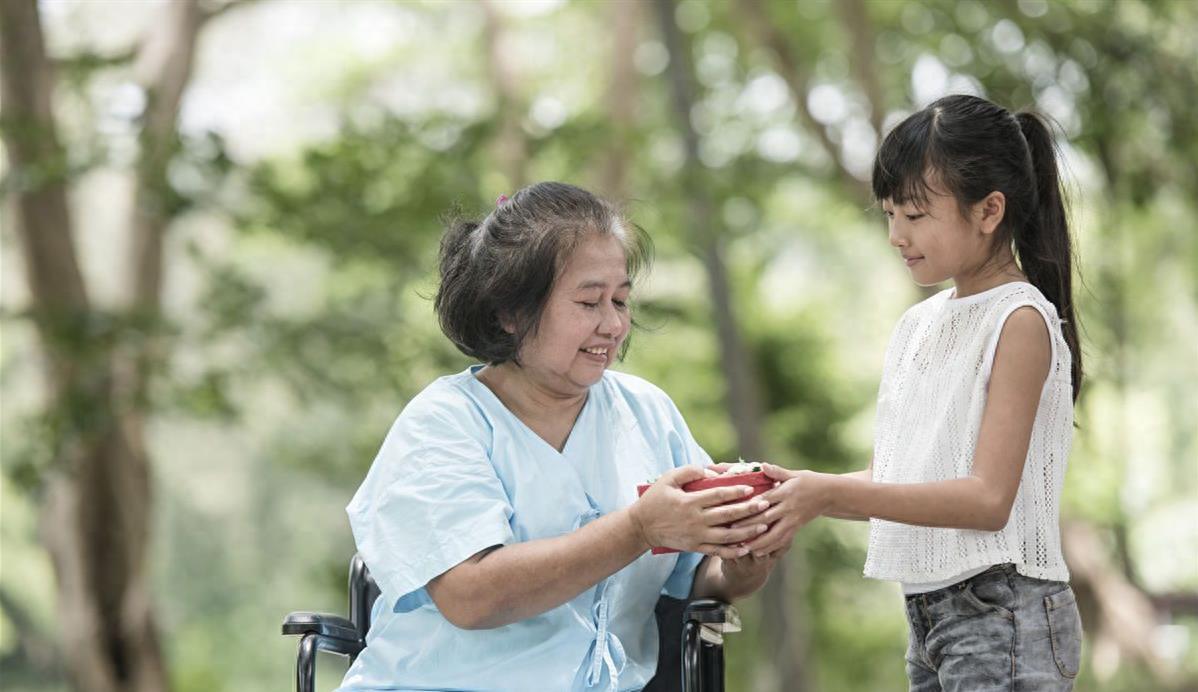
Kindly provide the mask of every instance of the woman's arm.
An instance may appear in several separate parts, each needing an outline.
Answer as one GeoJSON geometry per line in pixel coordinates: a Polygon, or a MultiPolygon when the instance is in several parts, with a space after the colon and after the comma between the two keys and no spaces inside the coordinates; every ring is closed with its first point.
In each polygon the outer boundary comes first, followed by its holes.
{"type": "Polygon", "coordinates": [[[1051,363],[1051,346],[1045,322],[1034,308],[1017,308],[1004,325],[996,351],[986,403],[970,476],[931,483],[876,483],[860,472],[841,476],[804,471],[793,472],[774,467],[771,471],[786,479],[776,488],[761,496],[771,502],[771,508],[750,521],[773,523],[771,530],[748,544],[754,554],[768,553],[788,544],[796,530],[817,516],[877,518],[914,525],[996,531],[1006,525],[1020,482],[1040,397],[1051,363]]]}
{"type": "Polygon", "coordinates": [[[720,507],[752,492],[747,486],[732,486],[691,493],[682,492],[680,485],[706,476],[700,467],[685,467],[668,473],[633,505],[599,518],[571,534],[484,550],[428,582],[428,592],[444,616],[454,625],[467,629],[495,628],[542,613],[566,602],[632,562],[652,545],[663,545],[730,558],[747,554],[747,548],[733,546],[760,534],[766,527],[759,522],[741,528],[725,528],[721,526],[760,512],[766,506],[758,499],[720,507]]]}
{"type": "Polygon", "coordinates": [[[750,595],[764,586],[777,561],[789,550],[787,546],[775,552],[762,556],[751,554],[736,558],[727,558],[712,556],[705,558],[697,568],[691,594],[691,599],[711,598],[730,603],[750,595]]]}

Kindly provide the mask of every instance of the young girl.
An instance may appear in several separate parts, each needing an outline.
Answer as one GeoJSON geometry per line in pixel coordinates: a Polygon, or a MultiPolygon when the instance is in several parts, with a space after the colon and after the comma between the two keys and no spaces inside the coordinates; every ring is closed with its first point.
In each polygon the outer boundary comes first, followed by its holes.
{"type": "Polygon", "coordinates": [[[820,515],[872,522],[865,576],[902,583],[910,631],[906,664],[911,690],[1070,690],[1079,667],[1081,626],[1060,545],[1059,506],[1082,367],[1071,287],[1070,242],[1050,132],[1035,114],[1010,112],[979,97],[957,95],[943,98],[903,121],[886,137],[873,167],[872,189],[888,219],[889,237],[918,285],[931,286],[951,279],[954,286],[910,308],[896,326],[887,350],[878,400],[874,457],[868,469],[840,476],[766,466],[779,485],[764,496],[772,508],[746,522],[773,522],[772,529],[748,544],[754,554],[767,554],[787,544],[800,526],[820,515]]]}

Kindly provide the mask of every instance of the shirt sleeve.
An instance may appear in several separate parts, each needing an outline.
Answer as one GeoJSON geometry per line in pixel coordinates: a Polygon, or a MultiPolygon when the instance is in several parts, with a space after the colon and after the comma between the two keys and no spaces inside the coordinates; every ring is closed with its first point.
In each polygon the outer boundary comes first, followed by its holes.
{"type": "Polygon", "coordinates": [[[697,568],[705,556],[701,553],[687,552],[682,552],[678,556],[675,566],[663,587],[661,593],[667,596],[678,599],[687,599],[691,593],[697,568]]]}
{"type": "Polygon", "coordinates": [[[711,458],[695,439],[680,412],[671,400],[667,398],[670,414],[671,431],[669,437],[670,450],[672,455],[673,467],[678,468],[688,465],[694,465],[705,467],[713,463],[711,458]]]}
{"type": "Polygon", "coordinates": [[[364,483],[347,510],[359,551],[382,591],[397,602],[425,586],[427,582],[485,548],[514,542],[510,521],[513,512],[510,500],[490,461],[486,447],[458,416],[421,414],[406,416],[406,410],[387,438],[364,483]]]}

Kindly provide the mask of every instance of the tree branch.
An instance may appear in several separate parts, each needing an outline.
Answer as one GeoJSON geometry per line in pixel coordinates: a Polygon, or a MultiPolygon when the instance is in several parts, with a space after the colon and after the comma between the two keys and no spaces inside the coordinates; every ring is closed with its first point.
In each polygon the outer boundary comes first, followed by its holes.
{"type": "Polygon", "coordinates": [[[133,238],[133,300],[135,308],[155,314],[159,308],[163,267],[163,236],[170,219],[165,203],[167,167],[175,150],[176,124],[183,92],[191,74],[198,33],[206,18],[196,0],[178,0],[163,7],[166,15],[162,28],[151,33],[140,50],[135,67],[136,78],[145,91],[147,107],[143,115],[132,226],[133,238]]]}
{"type": "Polygon", "coordinates": [[[815,118],[808,107],[807,100],[811,76],[796,55],[787,39],[769,19],[760,0],[738,0],[738,5],[749,28],[761,44],[765,46],[774,58],[775,69],[788,86],[802,120],[809,131],[813,133],[833,165],[844,187],[855,197],[866,202],[871,198],[870,188],[866,183],[853,175],[844,165],[839,153],[839,147],[831,138],[828,129],[815,118]]]}
{"type": "Polygon", "coordinates": [[[200,7],[204,16],[204,20],[207,21],[223,15],[231,10],[257,2],[259,0],[229,0],[228,2],[220,3],[210,7],[208,6],[200,7]]]}

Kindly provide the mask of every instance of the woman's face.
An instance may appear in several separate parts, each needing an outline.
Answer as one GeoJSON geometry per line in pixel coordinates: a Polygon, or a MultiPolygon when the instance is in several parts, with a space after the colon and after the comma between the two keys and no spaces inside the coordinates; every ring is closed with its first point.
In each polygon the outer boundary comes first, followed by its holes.
{"type": "Polygon", "coordinates": [[[542,386],[564,394],[575,395],[599,381],[604,371],[613,361],[630,329],[631,319],[627,303],[631,289],[623,245],[612,235],[593,233],[585,238],[567,260],[550,293],[538,327],[525,341],[519,354],[523,372],[542,386]]]}

